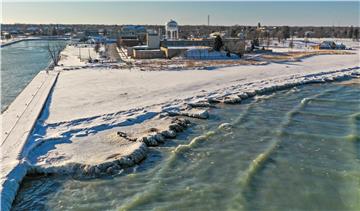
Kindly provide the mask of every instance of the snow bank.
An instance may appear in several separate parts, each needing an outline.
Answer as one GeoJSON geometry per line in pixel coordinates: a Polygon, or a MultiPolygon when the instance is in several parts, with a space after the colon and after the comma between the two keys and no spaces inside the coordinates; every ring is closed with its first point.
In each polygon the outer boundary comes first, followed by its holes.
{"type": "Polygon", "coordinates": [[[206,60],[225,59],[239,59],[239,56],[238,56],[234,54],[230,54],[230,56],[227,56],[227,53],[223,51],[215,51],[211,49],[203,48],[197,48],[193,49],[190,49],[185,52],[184,56],[188,59],[201,59],[206,60]]]}

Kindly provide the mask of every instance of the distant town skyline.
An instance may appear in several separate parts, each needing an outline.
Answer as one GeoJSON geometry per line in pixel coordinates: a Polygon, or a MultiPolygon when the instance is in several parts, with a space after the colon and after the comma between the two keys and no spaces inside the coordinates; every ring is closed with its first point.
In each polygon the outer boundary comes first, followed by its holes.
{"type": "Polygon", "coordinates": [[[242,2],[206,2],[202,1],[196,2],[191,2],[187,1],[181,2],[170,1],[166,2],[151,2],[147,1],[141,2],[110,1],[106,2],[94,1],[85,2],[81,1],[74,2],[66,1],[13,2],[5,1],[2,5],[2,23],[9,24],[17,23],[50,24],[121,24],[161,25],[170,19],[175,19],[181,25],[206,25],[208,16],[210,14],[210,25],[255,25],[259,22],[263,25],[315,26],[359,26],[359,11],[360,3],[357,1],[331,1],[327,2],[323,1],[314,2],[308,1],[299,2],[289,1],[280,1],[272,2],[268,1],[242,2]]]}

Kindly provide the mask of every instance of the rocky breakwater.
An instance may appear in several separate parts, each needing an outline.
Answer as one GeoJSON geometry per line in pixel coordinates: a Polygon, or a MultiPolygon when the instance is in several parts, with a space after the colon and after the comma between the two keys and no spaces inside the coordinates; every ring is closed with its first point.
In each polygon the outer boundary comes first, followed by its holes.
{"type": "Polygon", "coordinates": [[[198,107],[215,107],[215,105],[220,103],[227,104],[239,104],[244,100],[254,96],[259,95],[269,94],[273,92],[289,89],[291,88],[308,84],[322,83],[342,81],[360,77],[360,67],[354,67],[332,72],[322,72],[314,74],[295,76],[289,78],[285,78],[280,80],[274,80],[258,81],[253,83],[242,85],[232,87],[232,89],[220,90],[214,95],[208,96],[203,99],[200,99],[196,102],[192,102],[188,104],[198,107]]]}
{"type": "Polygon", "coordinates": [[[169,139],[175,138],[177,134],[182,132],[191,125],[190,120],[184,118],[172,117],[166,114],[163,114],[138,124],[121,127],[107,131],[102,132],[84,137],[79,137],[72,140],[51,140],[45,141],[30,152],[28,157],[29,167],[28,174],[53,174],[70,175],[78,177],[96,177],[106,175],[112,175],[120,173],[124,169],[139,164],[142,160],[146,158],[148,147],[155,146],[163,143],[169,139]]]}

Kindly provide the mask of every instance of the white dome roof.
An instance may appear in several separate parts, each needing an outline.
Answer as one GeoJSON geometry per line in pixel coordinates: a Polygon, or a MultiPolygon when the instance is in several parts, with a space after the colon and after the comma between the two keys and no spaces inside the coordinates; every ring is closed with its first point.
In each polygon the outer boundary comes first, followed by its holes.
{"type": "Polygon", "coordinates": [[[175,21],[171,19],[171,20],[166,23],[166,27],[169,28],[177,28],[178,27],[178,23],[175,21]]]}

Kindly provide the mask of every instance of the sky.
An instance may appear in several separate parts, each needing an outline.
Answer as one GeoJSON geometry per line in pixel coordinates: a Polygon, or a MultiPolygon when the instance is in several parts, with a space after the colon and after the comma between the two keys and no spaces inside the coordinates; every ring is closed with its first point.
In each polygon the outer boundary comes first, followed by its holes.
{"type": "Polygon", "coordinates": [[[141,2],[111,1],[90,0],[86,1],[46,0],[37,0],[36,2],[29,0],[4,0],[2,7],[2,23],[68,24],[163,24],[170,19],[175,19],[181,25],[200,25],[207,24],[207,16],[210,15],[210,25],[255,25],[259,22],[263,25],[317,26],[359,26],[359,17],[360,5],[359,1],[297,1],[255,1],[251,2],[239,1],[221,2],[223,1],[199,1],[195,2],[187,1],[164,1],[160,2],[146,1],[141,2]]]}

